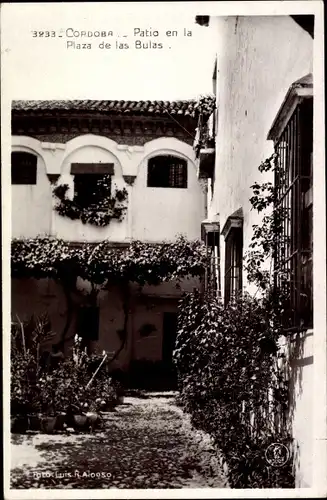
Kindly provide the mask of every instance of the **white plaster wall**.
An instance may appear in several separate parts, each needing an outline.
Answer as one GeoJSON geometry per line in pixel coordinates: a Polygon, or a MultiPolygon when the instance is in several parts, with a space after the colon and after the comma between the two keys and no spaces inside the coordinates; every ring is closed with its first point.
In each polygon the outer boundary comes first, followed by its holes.
{"type": "MultiPolygon", "coordinates": [[[[62,288],[52,280],[46,279],[37,280],[33,279],[11,279],[11,315],[13,321],[17,321],[17,317],[22,321],[29,320],[33,314],[36,317],[45,313],[48,313],[51,323],[51,329],[56,335],[45,347],[51,348],[52,344],[56,342],[65,325],[67,309],[66,299],[62,288]]],[[[75,335],[74,326],[75,323],[73,318],[70,328],[67,334],[67,338],[75,335]]],[[[72,342],[67,343],[70,346],[72,342]]]]}
{"type": "MultiPolygon", "coordinates": [[[[128,333],[126,345],[112,367],[126,369],[131,359],[145,359],[154,361],[162,359],[162,340],[163,312],[177,312],[177,298],[162,298],[159,288],[156,293],[153,286],[152,296],[136,296],[136,289],[131,288],[131,293],[129,305],[129,314],[127,327],[128,333]],[[139,330],[146,322],[156,325],[156,331],[148,337],[141,337],[139,330]]],[[[33,314],[35,318],[44,313],[48,313],[51,323],[52,330],[56,335],[43,347],[49,349],[58,341],[66,323],[67,311],[66,299],[61,286],[49,279],[12,279],[11,317],[13,321],[17,321],[18,317],[21,321],[29,320],[33,314]]],[[[100,354],[104,349],[111,358],[121,345],[118,330],[123,329],[124,321],[123,305],[121,290],[117,287],[113,287],[101,292],[98,298],[98,305],[100,309],[99,326],[99,340],[92,343],[92,347],[100,354]]],[[[73,312],[71,323],[66,336],[68,340],[65,346],[65,353],[69,354],[76,332],[77,306],[85,300],[82,294],[72,293],[73,312]]],[[[79,291],[83,290],[79,285],[79,291]]]]}
{"type": "Polygon", "coordinates": [[[12,238],[30,237],[34,237],[38,235],[45,235],[51,233],[51,219],[52,215],[51,202],[51,186],[46,174],[46,166],[42,151],[34,144],[24,140],[20,143],[13,142],[12,152],[21,151],[37,155],[37,185],[12,185],[11,189],[12,217],[12,238]]]}
{"type": "Polygon", "coordinates": [[[152,297],[145,300],[141,298],[135,301],[135,309],[132,320],[133,322],[133,335],[132,358],[136,360],[143,360],[160,361],[162,357],[163,329],[163,320],[165,312],[177,312],[177,300],[166,300],[152,297]],[[152,333],[147,336],[143,336],[140,334],[140,330],[144,324],[149,324],[154,325],[155,329],[152,333]]]}
{"type": "Polygon", "coordinates": [[[297,339],[298,346],[297,348],[298,352],[291,355],[291,368],[292,372],[291,385],[291,392],[292,396],[295,400],[294,416],[292,422],[292,430],[295,443],[295,455],[296,487],[308,487],[312,486],[313,474],[313,443],[314,435],[313,408],[314,404],[313,381],[314,372],[313,357],[314,352],[313,345],[313,332],[306,332],[297,339]]]}
{"type": "MultiPolygon", "coordinates": [[[[244,251],[246,251],[252,235],[252,225],[260,222],[260,218],[251,208],[249,200],[252,194],[250,187],[254,182],[264,180],[264,176],[258,172],[257,168],[273,151],[273,144],[266,139],[268,132],[290,86],[296,80],[312,72],[313,39],[288,16],[254,17],[232,17],[214,19],[219,33],[217,87],[218,125],[216,141],[215,189],[210,209],[211,213],[219,213],[221,227],[233,212],[242,207],[244,214],[244,251]]],[[[311,486],[312,462],[312,381],[313,365],[307,363],[313,353],[311,340],[309,336],[302,344],[302,348],[298,353],[292,352],[292,372],[295,378],[291,391],[295,399],[293,426],[294,438],[299,447],[296,463],[296,481],[298,487],[311,486]],[[301,380],[296,376],[301,372],[301,380]]],[[[225,251],[224,237],[221,238],[222,286],[224,281],[224,268],[225,251]]],[[[243,280],[250,292],[254,290],[248,285],[244,275],[243,280]]]]}
{"type": "Polygon", "coordinates": [[[160,138],[149,142],[142,146],[132,146],[120,145],[110,139],[90,134],[85,134],[73,139],[66,144],[44,143],[29,137],[14,136],[12,140],[12,150],[32,151],[38,155],[38,174],[36,186],[12,186],[12,217],[13,235],[17,237],[34,237],[40,234],[50,234],[69,241],[98,241],[106,239],[117,242],[127,242],[133,239],[155,242],[175,239],[178,234],[183,234],[189,239],[196,239],[200,237],[200,225],[205,216],[205,193],[197,177],[193,150],[191,146],[175,138],[160,138]],[[107,227],[97,227],[61,216],[54,211],[55,200],[52,195],[53,187],[45,174],[59,174],[58,183],[70,185],[68,196],[72,197],[74,185],[73,177],[70,173],[70,165],[74,162],[114,163],[115,174],[112,179],[113,191],[116,185],[118,189],[126,188],[128,192],[127,209],[122,221],[112,220],[107,227]],[[146,187],[148,159],[158,154],[174,154],[188,161],[188,189],[164,188],[150,188],[146,187]],[[136,176],[136,182],[131,186],[125,182],[123,175],[136,176]]]}
{"type": "Polygon", "coordinates": [[[133,238],[151,242],[159,242],[175,239],[178,234],[182,234],[191,240],[200,238],[200,228],[201,222],[205,217],[205,197],[197,177],[192,147],[176,139],[161,138],[151,141],[145,145],[144,150],[145,154],[138,168],[138,173],[133,190],[133,207],[132,214],[133,238]],[[159,154],[163,155],[168,154],[175,155],[188,161],[188,189],[168,188],[153,188],[147,187],[147,163],[150,158],[159,154]]]}
{"type": "MultiPolygon", "coordinates": [[[[118,330],[122,329],[124,325],[124,318],[122,297],[121,292],[118,287],[111,287],[109,290],[101,292],[98,303],[100,310],[99,333],[99,341],[95,344],[98,352],[106,351],[111,358],[121,345],[121,341],[119,337],[118,330]]],[[[114,367],[124,367],[128,365],[131,348],[131,318],[129,318],[129,322],[127,327],[128,331],[128,337],[125,347],[121,352],[114,367]]]]}
{"type": "MultiPolygon", "coordinates": [[[[243,16],[214,19],[219,35],[217,74],[217,92],[218,122],[216,144],[217,157],[216,158],[214,195],[210,209],[211,213],[219,213],[222,228],[228,216],[242,206],[244,213],[244,248],[246,252],[252,233],[252,225],[259,222],[260,218],[251,208],[249,200],[252,194],[250,187],[253,183],[265,178],[256,169],[273,151],[273,143],[265,139],[288,89],[293,82],[312,71],[313,43],[311,37],[288,16],[243,16]]],[[[224,238],[221,242],[222,254],[222,278],[224,275],[224,238]]]]}
{"type": "MultiPolygon", "coordinates": [[[[100,241],[109,238],[113,241],[125,241],[128,237],[128,226],[130,214],[127,210],[121,222],[115,219],[111,220],[109,225],[104,227],[98,227],[88,224],[84,224],[78,220],[72,220],[66,217],[61,216],[55,212],[53,218],[53,233],[58,237],[68,241],[100,241]]],[[[114,174],[112,177],[112,192],[114,193],[116,189],[129,188],[122,176],[122,167],[116,156],[102,146],[92,144],[78,146],[66,155],[61,167],[61,176],[57,182],[61,184],[68,184],[70,188],[68,193],[68,197],[73,198],[74,192],[74,176],[70,174],[71,163],[77,162],[84,163],[114,163],[114,174]]],[[[126,205],[128,208],[128,200],[126,200],[126,205]]]]}

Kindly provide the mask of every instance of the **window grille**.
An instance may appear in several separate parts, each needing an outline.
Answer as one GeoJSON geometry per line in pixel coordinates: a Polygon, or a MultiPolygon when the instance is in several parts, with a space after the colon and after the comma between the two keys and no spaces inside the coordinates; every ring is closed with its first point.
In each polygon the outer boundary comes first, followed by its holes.
{"type": "Polygon", "coordinates": [[[206,240],[205,238],[207,253],[207,263],[208,261],[206,272],[206,281],[205,285],[206,289],[215,292],[219,297],[221,292],[220,281],[220,265],[219,242],[219,231],[211,231],[206,234],[206,240]]]}
{"type": "Polygon", "coordinates": [[[36,185],[37,181],[37,156],[33,154],[24,152],[11,152],[11,181],[13,185],[36,185]]]}
{"type": "Polygon", "coordinates": [[[157,156],[149,160],[148,165],[148,169],[147,186],[150,187],[177,188],[187,188],[187,161],[173,156],[164,155],[166,156],[157,156]]]}
{"type": "Polygon", "coordinates": [[[275,149],[278,156],[278,165],[275,171],[276,205],[276,218],[275,275],[275,285],[285,293],[286,302],[284,321],[286,327],[312,326],[313,316],[312,262],[313,242],[313,233],[312,193],[313,177],[312,166],[313,144],[313,98],[307,98],[298,104],[275,145],[275,149]]]}

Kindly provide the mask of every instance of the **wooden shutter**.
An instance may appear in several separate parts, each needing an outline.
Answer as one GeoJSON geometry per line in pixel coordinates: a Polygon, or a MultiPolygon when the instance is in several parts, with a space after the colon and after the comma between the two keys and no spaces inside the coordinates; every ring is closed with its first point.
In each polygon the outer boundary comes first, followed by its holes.
{"type": "Polygon", "coordinates": [[[71,175],[80,174],[99,174],[103,175],[107,174],[110,175],[114,175],[114,163],[71,163],[71,175]]]}

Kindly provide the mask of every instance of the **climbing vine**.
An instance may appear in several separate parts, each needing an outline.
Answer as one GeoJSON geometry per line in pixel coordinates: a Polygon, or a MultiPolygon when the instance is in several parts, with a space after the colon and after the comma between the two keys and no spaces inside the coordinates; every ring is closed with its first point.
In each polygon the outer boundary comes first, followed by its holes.
{"type": "Polygon", "coordinates": [[[81,278],[91,284],[91,290],[88,295],[90,305],[96,304],[98,293],[111,284],[118,284],[122,292],[122,297],[124,316],[124,326],[120,336],[122,343],[115,356],[122,350],[126,341],[129,293],[129,283],[156,285],[169,280],[178,280],[192,276],[201,276],[205,268],[206,257],[204,245],[197,241],[188,241],[183,237],[179,237],[175,242],[160,244],[151,244],[134,241],[126,248],[114,248],[108,240],[95,244],[85,242],[76,247],[68,242],[54,238],[40,238],[21,240],[13,240],[11,252],[11,272],[13,278],[50,278],[61,284],[65,292],[67,303],[67,321],[61,336],[61,345],[64,341],[70,325],[72,304],[71,293],[76,290],[76,284],[77,278],[81,278]]]}
{"type": "Polygon", "coordinates": [[[125,280],[143,285],[147,284],[156,285],[164,281],[179,279],[189,276],[202,275],[206,259],[204,245],[198,241],[187,241],[182,235],[175,242],[160,244],[153,244],[134,241],[125,248],[115,248],[107,239],[96,244],[84,242],[77,246],[56,238],[36,238],[20,240],[14,239],[12,243],[11,256],[11,265],[12,277],[56,278],[66,274],[67,272],[75,277],[79,277],[100,286],[106,286],[110,280],[120,281],[125,280]]]}
{"type": "Polygon", "coordinates": [[[114,194],[111,193],[111,181],[108,174],[97,180],[95,191],[91,193],[89,204],[86,206],[80,201],[78,195],[71,199],[66,196],[70,187],[66,184],[58,184],[53,190],[53,196],[58,200],[55,209],[59,215],[69,218],[73,220],[81,220],[83,224],[89,224],[97,226],[107,226],[113,218],[114,219],[121,221],[127,207],[123,205],[127,198],[128,194],[126,189],[116,189],[114,194]]]}
{"type": "Polygon", "coordinates": [[[211,115],[216,106],[216,98],[214,95],[209,94],[209,95],[201,95],[194,106],[193,115],[195,117],[199,117],[200,115],[209,116],[211,115]]]}
{"type": "MultiPolygon", "coordinates": [[[[255,283],[261,289],[265,290],[274,285],[276,276],[281,277],[282,270],[277,260],[275,259],[277,247],[282,254],[288,242],[286,237],[283,233],[283,224],[289,215],[284,207],[278,203],[278,191],[285,180],[283,171],[280,169],[278,155],[275,153],[261,163],[258,169],[260,173],[270,172],[279,178],[279,187],[271,182],[254,183],[251,187],[253,194],[250,200],[253,209],[259,213],[265,212],[260,224],[252,225],[253,233],[249,247],[250,249],[245,256],[245,268],[249,282],[255,283]]],[[[284,275],[284,281],[290,275],[284,275]]]]}
{"type": "Polygon", "coordinates": [[[198,119],[198,131],[194,146],[195,154],[198,159],[201,148],[215,148],[215,138],[211,134],[209,130],[208,124],[208,120],[210,116],[216,108],[216,99],[214,95],[208,95],[206,96],[201,96],[194,107],[193,116],[198,119]]]}
{"type": "MultiPolygon", "coordinates": [[[[254,297],[247,294],[232,297],[226,308],[217,297],[208,293],[202,297],[199,293],[187,294],[180,303],[178,333],[174,355],[178,376],[182,404],[190,414],[194,425],[210,433],[215,443],[220,450],[227,465],[230,486],[240,488],[294,487],[294,478],[292,469],[293,453],[289,414],[289,375],[282,320],[285,303],[284,291],[278,288],[281,278],[281,270],[275,260],[277,245],[286,245],[282,230],[283,220],[286,214],[278,202],[278,187],[267,181],[252,184],[253,195],[250,200],[253,209],[264,214],[260,224],[254,225],[250,248],[245,260],[245,269],[248,275],[248,281],[256,284],[261,293],[254,297]],[[285,446],[289,453],[289,458],[282,467],[275,467],[267,461],[266,451],[273,442],[285,446]]],[[[283,182],[277,155],[273,154],[259,166],[259,173],[271,172],[279,177],[279,181],[283,182]]]]}

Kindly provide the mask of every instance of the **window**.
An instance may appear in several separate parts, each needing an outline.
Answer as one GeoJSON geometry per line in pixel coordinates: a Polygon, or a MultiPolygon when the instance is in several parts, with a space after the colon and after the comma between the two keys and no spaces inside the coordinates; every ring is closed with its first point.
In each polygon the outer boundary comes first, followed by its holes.
{"type": "Polygon", "coordinates": [[[215,291],[220,298],[221,293],[220,278],[220,227],[217,215],[211,220],[208,219],[202,222],[201,227],[201,237],[206,246],[207,264],[205,274],[205,290],[215,291]]]}
{"type": "Polygon", "coordinates": [[[108,208],[105,202],[109,200],[111,189],[111,177],[102,175],[90,174],[79,174],[74,176],[74,201],[82,208],[97,209],[100,200],[104,200],[103,208],[108,208]]]}
{"type": "Polygon", "coordinates": [[[37,181],[37,157],[36,155],[24,152],[13,152],[11,155],[11,176],[13,185],[36,185],[37,181]]]}
{"type": "Polygon", "coordinates": [[[225,304],[226,306],[233,296],[242,291],[242,272],[243,250],[243,213],[241,208],[227,219],[226,223],[222,231],[222,235],[225,236],[225,265],[224,288],[224,298],[225,304]]]}
{"type": "Polygon", "coordinates": [[[242,230],[238,229],[233,229],[229,234],[226,240],[225,271],[225,304],[227,304],[233,296],[242,290],[242,238],[242,230]]]}
{"type": "MultiPolygon", "coordinates": [[[[286,328],[302,326],[308,327],[312,326],[313,316],[312,261],[313,245],[313,203],[312,196],[313,174],[312,164],[313,148],[313,117],[312,74],[294,83],[289,92],[289,96],[293,97],[291,110],[288,114],[288,120],[279,126],[274,125],[268,137],[274,139],[276,152],[278,156],[278,167],[275,172],[276,206],[281,208],[282,219],[281,232],[277,236],[275,252],[276,286],[285,292],[286,300],[284,323],[286,328]]],[[[290,98],[285,100],[284,109],[290,105],[290,98]]]]}
{"type": "Polygon", "coordinates": [[[147,186],[150,187],[175,188],[187,188],[187,161],[173,156],[158,156],[150,159],[148,163],[148,173],[147,186]]]}
{"type": "Polygon", "coordinates": [[[82,208],[95,209],[99,209],[99,204],[100,202],[103,209],[107,209],[109,200],[111,193],[111,176],[114,172],[113,164],[97,163],[73,163],[71,166],[71,172],[74,176],[74,201],[82,208]]]}

